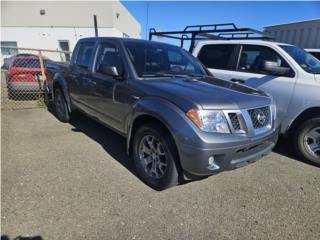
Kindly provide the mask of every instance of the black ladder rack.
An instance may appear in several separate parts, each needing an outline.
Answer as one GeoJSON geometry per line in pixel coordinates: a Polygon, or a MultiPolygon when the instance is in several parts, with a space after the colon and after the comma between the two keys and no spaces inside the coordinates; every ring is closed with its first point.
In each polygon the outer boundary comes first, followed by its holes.
{"type": "Polygon", "coordinates": [[[183,47],[185,41],[190,40],[191,42],[189,50],[190,52],[194,49],[195,45],[195,41],[200,40],[240,40],[244,39],[263,40],[274,40],[270,37],[266,36],[263,32],[250,28],[239,28],[233,23],[226,23],[222,24],[216,24],[200,25],[196,25],[186,26],[183,31],[165,31],[157,32],[153,27],[149,31],[149,40],[152,40],[153,36],[163,37],[180,40],[180,46],[183,47]]]}

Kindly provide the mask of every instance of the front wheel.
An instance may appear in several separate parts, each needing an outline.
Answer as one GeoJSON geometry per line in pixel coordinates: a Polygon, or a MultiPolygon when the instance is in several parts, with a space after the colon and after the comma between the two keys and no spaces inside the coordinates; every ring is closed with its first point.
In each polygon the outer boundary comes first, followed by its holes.
{"type": "Polygon", "coordinates": [[[296,149],[299,155],[304,159],[312,162],[320,166],[320,118],[313,118],[306,121],[296,130],[295,135],[294,142],[295,140],[296,149]]]}
{"type": "Polygon", "coordinates": [[[133,155],[134,161],[139,177],[148,185],[157,190],[162,190],[178,184],[178,173],[176,164],[177,156],[175,145],[171,136],[166,130],[155,124],[148,124],[139,128],[136,133],[133,140],[133,155]]]}

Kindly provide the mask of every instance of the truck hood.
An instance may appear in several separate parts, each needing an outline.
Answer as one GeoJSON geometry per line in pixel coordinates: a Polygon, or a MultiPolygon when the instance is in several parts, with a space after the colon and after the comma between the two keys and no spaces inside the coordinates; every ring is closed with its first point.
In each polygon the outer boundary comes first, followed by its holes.
{"type": "MultiPolygon", "coordinates": [[[[182,108],[186,108],[196,104],[200,108],[207,109],[228,110],[235,109],[252,108],[267,105],[271,103],[271,98],[267,96],[264,92],[242,85],[223,80],[218,79],[211,77],[205,77],[201,78],[173,78],[154,80],[156,79],[143,81],[148,85],[153,86],[148,89],[148,94],[154,95],[168,100],[182,108]]],[[[183,109],[187,111],[188,109],[183,109]]]]}

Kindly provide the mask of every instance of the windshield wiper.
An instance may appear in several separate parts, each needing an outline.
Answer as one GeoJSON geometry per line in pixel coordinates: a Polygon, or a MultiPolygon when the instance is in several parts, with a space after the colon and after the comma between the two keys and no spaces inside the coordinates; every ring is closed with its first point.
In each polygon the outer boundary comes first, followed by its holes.
{"type": "Polygon", "coordinates": [[[144,75],[144,73],[140,76],[145,77],[175,77],[175,75],[166,73],[162,73],[158,72],[160,73],[145,73],[144,75]]]}
{"type": "Polygon", "coordinates": [[[196,77],[203,77],[204,75],[199,74],[185,73],[177,73],[176,76],[181,76],[196,77]]]}
{"type": "Polygon", "coordinates": [[[143,72],[142,77],[174,77],[172,78],[177,77],[186,77],[184,76],[191,77],[203,77],[203,75],[199,74],[187,73],[183,73],[167,72],[157,72],[153,73],[149,72],[151,73],[144,73],[143,72]]]}

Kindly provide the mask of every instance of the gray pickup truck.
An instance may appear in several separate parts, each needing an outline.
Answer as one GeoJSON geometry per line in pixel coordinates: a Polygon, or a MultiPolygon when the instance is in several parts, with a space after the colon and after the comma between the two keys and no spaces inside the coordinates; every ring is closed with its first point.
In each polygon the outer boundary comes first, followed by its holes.
{"type": "Polygon", "coordinates": [[[240,167],[259,159],[271,151],[277,141],[279,125],[276,117],[272,98],[258,90],[230,82],[213,78],[207,69],[189,53],[179,47],[151,41],[101,37],[82,39],[77,43],[69,65],[54,72],[48,82],[49,93],[58,119],[64,122],[69,122],[75,110],[79,110],[127,138],[127,152],[132,155],[139,176],[145,183],[158,190],[167,188],[187,179],[193,179],[240,167]]]}

